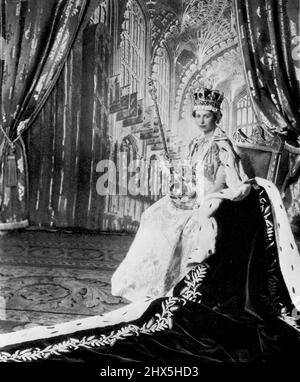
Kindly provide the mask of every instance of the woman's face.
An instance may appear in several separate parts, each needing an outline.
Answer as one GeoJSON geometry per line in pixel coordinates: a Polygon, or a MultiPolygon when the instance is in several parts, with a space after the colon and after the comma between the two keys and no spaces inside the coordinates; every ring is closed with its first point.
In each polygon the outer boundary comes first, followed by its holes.
{"type": "Polygon", "coordinates": [[[197,125],[201,131],[202,132],[206,135],[213,132],[215,130],[216,126],[216,118],[215,114],[211,111],[201,110],[196,110],[194,113],[194,117],[197,125]]]}

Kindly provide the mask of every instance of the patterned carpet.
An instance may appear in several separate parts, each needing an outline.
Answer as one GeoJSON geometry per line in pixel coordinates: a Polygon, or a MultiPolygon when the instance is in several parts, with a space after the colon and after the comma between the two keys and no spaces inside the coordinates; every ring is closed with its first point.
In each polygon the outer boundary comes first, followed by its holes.
{"type": "MultiPolygon", "coordinates": [[[[126,254],[133,239],[133,235],[110,235],[31,231],[24,231],[0,233],[0,334],[41,325],[48,326],[86,317],[102,314],[116,309],[126,305],[127,301],[121,298],[113,297],[110,293],[110,280],[113,272],[126,254]]],[[[300,250],[300,243],[298,239],[297,243],[300,250]]]]}
{"type": "Polygon", "coordinates": [[[0,333],[8,332],[39,325],[51,325],[76,319],[105,313],[125,305],[128,301],[110,295],[110,280],[113,272],[126,254],[133,239],[131,235],[108,235],[53,232],[44,232],[21,231],[15,232],[2,233],[0,237],[0,333]]]}

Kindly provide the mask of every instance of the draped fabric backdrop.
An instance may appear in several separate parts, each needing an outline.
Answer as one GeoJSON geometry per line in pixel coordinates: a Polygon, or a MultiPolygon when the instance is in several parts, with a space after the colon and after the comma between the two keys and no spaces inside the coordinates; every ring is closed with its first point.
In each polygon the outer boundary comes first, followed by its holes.
{"type": "MultiPolygon", "coordinates": [[[[68,66],[66,60],[75,39],[84,28],[99,0],[24,0],[10,1],[0,0],[1,7],[0,42],[1,124],[0,141],[0,229],[20,228],[28,225],[28,177],[26,149],[21,134],[26,130],[31,131],[30,127],[35,119],[38,123],[42,140],[48,148],[48,156],[51,154],[48,147],[46,130],[55,127],[59,135],[63,134],[60,129],[60,112],[49,96],[63,68],[68,66]],[[53,127],[43,123],[43,115],[48,111],[57,110],[53,127]],[[42,109],[47,98],[49,102],[46,108],[42,109]]],[[[296,139],[300,131],[300,87],[296,77],[294,56],[297,55],[292,38],[289,19],[299,5],[298,0],[234,0],[237,26],[247,82],[249,91],[259,124],[267,131],[285,138],[284,133],[288,132],[288,142],[296,145],[296,139]]],[[[78,194],[81,198],[74,198],[71,216],[67,218],[59,216],[54,220],[56,225],[75,225],[96,229],[100,223],[93,217],[83,215],[80,208],[75,211],[74,205],[82,206],[89,205],[89,211],[97,211],[94,207],[98,202],[96,191],[87,191],[87,184],[93,184],[92,175],[87,176],[86,168],[89,164],[89,156],[94,155],[85,148],[80,154],[78,177],[78,194]]],[[[79,135],[79,147],[82,142],[89,148],[92,141],[84,132],[87,117],[90,113],[89,105],[82,104],[82,131],[79,135]]],[[[37,210],[33,203],[40,208],[46,198],[40,198],[41,193],[37,192],[31,198],[31,210],[37,210]]],[[[42,146],[36,156],[31,145],[30,160],[38,161],[45,157],[42,146]]],[[[57,210],[64,210],[65,199],[61,198],[57,210]]],[[[59,98],[65,92],[57,82],[59,98]]],[[[77,178],[68,187],[71,195],[77,178]]],[[[56,194],[60,194],[59,185],[53,185],[56,194]]],[[[30,189],[31,193],[37,188],[35,181],[30,189]]],[[[31,139],[39,132],[34,127],[31,139]]],[[[92,37],[86,34],[86,46],[92,37]]],[[[92,159],[94,164],[100,155],[96,154],[92,159]]],[[[31,175],[39,167],[31,166],[31,175]]],[[[69,105],[64,104],[62,108],[67,109],[69,105]]],[[[72,135],[72,142],[78,138],[72,135]]],[[[295,16],[295,24],[300,20],[295,16]]],[[[99,139],[103,140],[99,130],[99,139]]],[[[48,166],[41,166],[41,171],[48,166]]],[[[34,217],[34,221],[42,221],[34,217]]],[[[75,125],[72,118],[71,126],[75,125]]],[[[66,78],[69,72],[65,70],[66,78]]],[[[40,187],[44,187],[43,180],[40,187]]],[[[93,77],[89,83],[93,83],[93,77]]]]}
{"type": "Polygon", "coordinates": [[[234,0],[234,7],[238,34],[248,91],[258,122],[271,135],[279,137],[279,152],[275,159],[272,171],[272,180],[281,190],[286,209],[295,234],[300,234],[300,206],[299,202],[300,194],[300,93],[300,20],[299,0],[234,0]]]}
{"type": "Polygon", "coordinates": [[[288,131],[288,140],[292,140],[292,143],[296,144],[296,138],[300,133],[300,86],[296,76],[295,64],[292,55],[292,39],[289,19],[287,12],[289,7],[296,4],[299,0],[234,0],[237,27],[240,45],[243,57],[243,61],[248,88],[252,102],[259,124],[267,131],[272,134],[280,133],[284,138],[288,131]]]}
{"type": "MultiPolygon", "coordinates": [[[[23,227],[28,225],[28,177],[26,153],[21,134],[28,129],[40,111],[57,80],[66,58],[79,31],[85,24],[96,4],[96,0],[43,0],[7,1],[1,0],[1,23],[0,52],[1,64],[0,68],[1,100],[1,141],[0,149],[1,161],[0,184],[0,229],[11,229],[23,227]]],[[[47,129],[47,125],[40,128],[47,129]]]]}
{"type": "MultiPolygon", "coordinates": [[[[108,87],[109,81],[111,38],[111,33],[105,24],[99,22],[97,17],[92,16],[90,21],[78,34],[58,79],[51,93],[38,116],[24,137],[28,153],[29,195],[29,222],[32,227],[41,227],[49,229],[86,229],[96,231],[107,229],[103,225],[106,202],[105,197],[97,193],[97,182],[100,175],[96,170],[98,162],[109,158],[111,145],[109,139],[108,129],[109,107],[108,87]]],[[[95,15],[100,8],[96,7],[95,15]]]]}

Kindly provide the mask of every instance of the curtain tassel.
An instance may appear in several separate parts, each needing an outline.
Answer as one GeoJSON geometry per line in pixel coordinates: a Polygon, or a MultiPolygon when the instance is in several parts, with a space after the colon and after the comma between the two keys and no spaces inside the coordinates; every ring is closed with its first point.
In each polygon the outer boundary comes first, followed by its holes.
{"type": "Polygon", "coordinates": [[[7,157],[7,175],[5,185],[8,187],[13,187],[17,186],[17,170],[16,153],[14,148],[10,148],[7,157]]]}

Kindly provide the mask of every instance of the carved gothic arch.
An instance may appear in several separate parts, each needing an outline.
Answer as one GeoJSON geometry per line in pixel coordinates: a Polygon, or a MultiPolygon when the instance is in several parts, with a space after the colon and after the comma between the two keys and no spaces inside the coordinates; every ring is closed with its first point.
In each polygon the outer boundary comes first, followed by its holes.
{"type": "Polygon", "coordinates": [[[181,80],[177,86],[176,90],[175,101],[175,108],[177,115],[178,119],[180,119],[183,110],[183,106],[186,100],[186,94],[191,90],[193,81],[195,81],[195,77],[198,77],[198,82],[202,77],[202,85],[207,86],[212,85],[207,78],[207,73],[210,71],[214,72],[214,68],[218,66],[222,60],[227,60],[226,55],[230,54],[234,54],[238,51],[238,47],[236,44],[235,46],[226,48],[219,54],[210,59],[202,68],[198,68],[196,61],[190,63],[188,67],[186,68],[184,73],[181,77],[181,80]]]}
{"type": "Polygon", "coordinates": [[[132,152],[136,154],[137,154],[139,150],[138,151],[138,146],[134,137],[130,134],[127,134],[122,140],[120,145],[120,149],[121,151],[130,150],[132,149],[132,152]]]}

